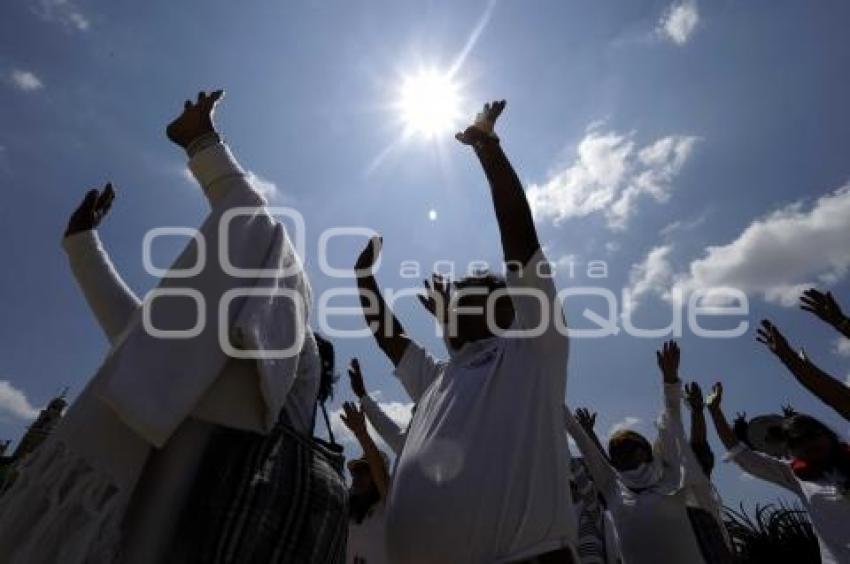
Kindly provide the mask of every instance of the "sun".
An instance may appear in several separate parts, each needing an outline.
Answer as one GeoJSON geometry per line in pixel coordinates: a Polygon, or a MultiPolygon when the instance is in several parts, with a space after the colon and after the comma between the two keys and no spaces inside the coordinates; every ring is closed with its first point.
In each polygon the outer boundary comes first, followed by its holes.
{"type": "Polygon", "coordinates": [[[404,77],[401,84],[398,106],[407,134],[419,134],[429,138],[452,133],[461,116],[460,107],[461,99],[459,86],[452,79],[450,75],[431,69],[426,69],[404,77]]]}

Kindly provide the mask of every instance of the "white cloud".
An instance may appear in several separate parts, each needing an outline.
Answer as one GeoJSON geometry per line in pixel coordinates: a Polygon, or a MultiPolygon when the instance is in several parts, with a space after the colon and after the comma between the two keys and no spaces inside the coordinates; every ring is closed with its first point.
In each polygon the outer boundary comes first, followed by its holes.
{"type": "Polygon", "coordinates": [[[847,243],[850,238],[850,183],[818,199],[810,205],[795,203],[754,221],[733,241],[725,245],[706,247],[705,256],[690,263],[687,273],[681,276],[677,284],[684,294],[699,288],[733,287],[749,294],[760,294],[765,300],[788,306],[795,305],[802,290],[813,285],[833,284],[842,278],[850,267],[850,247],[847,243]]]}
{"type": "MultiPolygon", "coordinates": [[[[411,419],[411,411],[413,407],[414,403],[390,402],[377,402],[379,407],[394,421],[403,429],[406,429],[411,419]]],[[[342,408],[340,408],[328,413],[331,420],[331,427],[337,441],[356,446],[357,442],[354,436],[341,420],[342,408]]],[[[368,431],[380,449],[392,457],[392,451],[376,431],[367,418],[368,431]]]]}
{"type": "Polygon", "coordinates": [[[88,31],[90,27],[90,21],[72,0],[37,0],[33,6],[33,12],[45,21],[58,23],[69,29],[74,29],[78,31],[88,31]]]}
{"type": "Polygon", "coordinates": [[[641,423],[641,419],[637,417],[632,416],[628,416],[620,421],[616,422],[609,428],[607,436],[609,437],[616,432],[627,429],[631,429],[633,430],[641,423]]]}
{"type": "Polygon", "coordinates": [[[33,72],[19,69],[14,69],[11,73],[10,78],[15,87],[25,92],[34,91],[43,88],[43,83],[33,72]]]}
{"type": "Polygon", "coordinates": [[[699,22],[699,14],[696,0],[677,0],[667,8],[661,17],[658,24],[657,31],[660,35],[668,39],[678,45],[684,45],[692,35],[699,22]]]}
{"type": "Polygon", "coordinates": [[[38,409],[32,406],[25,394],[20,390],[16,388],[7,380],[0,380],[0,420],[16,419],[27,420],[34,419],[38,414],[38,409]]]}
{"type": "Polygon", "coordinates": [[[652,248],[642,262],[632,265],[629,276],[628,294],[624,294],[623,315],[628,315],[636,309],[643,297],[652,294],[665,295],[673,280],[674,274],[673,268],[669,260],[669,255],[672,249],[672,245],[664,245],[652,248]]]}
{"type": "Polygon", "coordinates": [[[846,357],[850,357],[850,339],[843,337],[838,337],[834,343],[833,348],[834,353],[840,356],[846,357]]]}
{"type": "Polygon", "coordinates": [[[256,190],[270,202],[274,200],[279,193],[277,185],[272,181],[260,176],[253,172],[249,171],[246,176],[248,180],[256,190]]]}
{"type": "Polygon", "coordinates": [[[541,219],[549,219],[557,223],[568,218],[585,216],[602,212],[610,229],[621,230],[625,228],[640,199],[649,197],[657,202],[666,202],[672,189],[672,182],[690,156],[698,138],[690,136],[673,135],[659,139],[648,145],[638,149],[633,133],[603,132],[592,127],[578,145],[574,162],[566,168],[556,173],[542,185],[532,184],[527,191],[529,201],[536,216],[541,219]]]}

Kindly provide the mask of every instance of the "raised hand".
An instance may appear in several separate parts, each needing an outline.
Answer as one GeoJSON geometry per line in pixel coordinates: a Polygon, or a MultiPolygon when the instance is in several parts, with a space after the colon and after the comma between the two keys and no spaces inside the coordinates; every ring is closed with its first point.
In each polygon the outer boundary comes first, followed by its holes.
{"type": "Polygon", "coordinates": [[[661,350],[656,352],[658,365],[663,375],[665,383],[674,383],[678,381],[678,371],[680,360],[680,349],[675,341],[671,340],[664,343],[661,350]]]}
{"type": "Polygon", "coordinates": [[[757,330],[756,340],[766,345],[771,352],[781,359],[788,359],[793,357],[795,353],[784,336],[775,325],[768,320],[762,320],[761,325],[757,330]]]}
{"type": "Polygon", "coordinates": [[[371,276],[373,273],[375,264],[381,252],[383,239],[379,236],[373,236],[358,257],[355,263],[354,269],[356,277],[371,276]]]}
{"type": "Polygon", "coordinates": [[[213,121],[213,115],[217,103],[224,95],[224,90],[217,90],[208,94],[203,91],[199,92],[196,101],[185,100],[183,112],[166,127],[166,135],[171,141],[186,149],[192,141],[205,134],[215,132],[213,121]]]}
{"type": "Polygon", "coordinates": [[[713,385],[710,395],[706,399],[706,403],[707,407],[711,410],[716,410],[720,409],[722,401],[723,387],[721,382],[718,382],[713,385]]]}
{"type": "Polygon", "coordinates": [[[352,391],[359,399],[366,395],[366,391],[358,358],[353,358],[349,366],[348,371],[349,378],[352,391]]]}
{"type": "Polygon", "coordinates": [[[595,425],[597,414],[596,412],[592,412],[586,408],[577,408],[575,412],[575,419],[589,435],[593,430],[595,425]]]}
{"type": "Polygon", "coordinates": [[[800,308],[804,310],[812,313],[825,322],[836,327],[848,320],[844,315],[839,305],[830,292],[823,293],[814,288],[811,288],[803,293],[800,298],[800,308]]]}
{"type": "Polygon", "coordinates": [[[86,194],[82,202],[70,217],[64,236],[67,237],[73,234],[94,229],[99,225],[110,209],[114,199],[115,193],[111,183],[107,183],[102,191],[95,189],[89,190],[86,194]]]}
{"type": "Polygon", "coordinates": [[[452,290],[450,279],[437,273],[433,273],[431,280],[424,280],[425,291],[425,295],[419,295],[418,298],[423,307],[441,323],[445,324],[448,320],[449,308],[452,290]]]}
{"type": "Polygon", "coordinates": [[[685,399],[690,409],[695,412],[704,410],[704,402],[702,390],[697,382],[692,382],[684,386],[684,391],[685,399]]]}
{"type": "Polygon", "coordinates": [[[364,413],[360,410],[351,402],[345,402],[342,407],[344,412],[340,417],[345,425],[349,428],[356,437],[360,437],[367,434],[367,430],[366,421],[364,413]]]}
{"type": "Polygon", "coordinates": [[[477,115],[474,123],[468,127],[462,132],[458,132],[454,137],[459,141],[467,145],[476,146],[484,142],[498,139],[494,132],[495,123],[506,106],[506,101],[502,100],[485,104],[482,112],[477,115]]]}

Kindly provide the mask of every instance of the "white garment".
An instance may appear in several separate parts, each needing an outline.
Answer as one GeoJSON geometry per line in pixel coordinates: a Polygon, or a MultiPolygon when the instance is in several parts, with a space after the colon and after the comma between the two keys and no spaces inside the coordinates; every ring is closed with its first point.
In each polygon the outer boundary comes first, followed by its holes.
{"type": "Polygon", "coordinates": [[[356,523],[349,519],[347,548],[346,553],[346,564],[386,564],[390,562],[387,556],[385,537],[386,533],[386,514],[384,502],[377,502],[369,512],[361,523],[356,523]]]}
{"type": "MultiPolygon", "coordinates": [[[[213,375],[185,368],[204,365],[197,350],[149,345],[144,356],[126,352],[128,340],[138,344],[139,303],[106,258],[94,232],[77,234],[64,240],[74,273],[88,301],[113,346],[103,366],[78,397],[51,437],[31,456],[0,505],[0,552],[9,563],[86,562],[110,562],[131,556],[139,562],[153,562],[166,546],[208,437],[210,426],[198,420],[262,432],[269,427],[269,412],[287,397],[286,410],[296,424],[308,427],[318,386],[319,364],[314,341],[291,365],[292,370],[272,374],[267,363],[223,359],[213,375]],[[151,400],[169,396],[173,390],[183,401],[161,404],[151,400]],[[130,398],[113,383],[122,380],[132,387],[130,398]],[[173,375],[156,372],[167,358],[173,375]],[[129,501],[137,485],[143,495],[136,495],[127,517],[129,501]],[[164,443],[164,448],[151,453],[150,443],[164,443]],[[108,396],[113,409],[102,400],[108,396]]],[[[231,255],[240,252],[238,266],[272,268],[293,258],[283,230],[263,211],[264,200],[253,190],[228,150],[221,144],[199,152],[189,163],[212,205],[212,213],[201,230],[206,236],[208,252],[217,252],[217,219],[226,208],[253,204],[258,213],[235,223],[230,237],[231,255]]],[[[278,337],[276,326],[269,331],[250,325],[279,321],[280,304],[234,303],[234,325],[243,327],[241,343],[263,349],[278,337]]],[[[276,277],[263,280],[250,279],[240,285],[268,287],[283,282],[276,277]]],[[[183,286],[209,289],[203,274],[193,279],[183,279],[183,286]]],[[[175,265],[194,264],[194,245],[190,245],[175,265]]],[[[309,291],[306,281],[288,280],[286,284],[309,291]]],[[[215,253],[206,264],[218,265],[215,253]]],[[[206,369],[213,370],[214,364],[206,361],[206,369]]],[[[211,358],[219,353],[209,350],[211,358]]]]}
{"type": "Polygon", "coordinates": [[[646,489],[635,491],[629,488],[623,478],[610,464],[574,418],[568,408],[564,408],[564,424],[584,456],[584,460],[596,486],[606,501],[607,507],[615,523],[622,556],[627,564],[655,564],[662,555],[665,562],[700,563],[704,561],[697,539],[691,526],[687,511],[688,504],[701,507],[717,516],[719,511],[710,483],[700,468],[686,440],[681,420],[681,382],[664,385],[665,409],[658,421],[658,438],[653,449],[654,455],[663,470],[660,474],[651,467],[647,467],[646,474],[656,477],[646,489]]]}
{"type": "Polygon", "coordinates": [[[509,271],[507,281],[510,289],[538,289],[548,300],[545,306],[532,295],[512,295],[516,316],[513,329],[546,328],[541,335],[532,338],[496,337],[467,344],[447,362],[437,362],[414,342],[409,344],[395,372],[418,407],[397,463],[387,502],[387,534],[389,559],[396,564],[482,563],[509,562],[568,547],[574,551],[576,536],[575,518],[570,504],[569,455],[561,423],[561,407],[565,392],[568,340],[553,327],[552,315],[562,315],[552,278],[544,276],[547,265],[541,250],[519,272],[509,271]]]}
{"type": "Polygon", "coordinates": [[[399,426],[392,418],[388,416],[369,395],[365,395],[359,399],[361,407],[372,425],[378,434],[391,449],[396,456],[400,454],[404,446],[406,438],[406,431],[399,426]]]}
{"type": "Polygon", "coordinates": [[[788,461],[784,461],[751,450],[740,442],[739,445],[728,452],[724,459],[732,460],[746,472],[756,477],[773,483],[796,494],[800,501],[808,512],[820,545],[821,559],[824,564],[850,564],[850,492],[841,485],[842,481],[836,476],[826,476],[816,481],[800,480],[793,472],[788,461]]]}

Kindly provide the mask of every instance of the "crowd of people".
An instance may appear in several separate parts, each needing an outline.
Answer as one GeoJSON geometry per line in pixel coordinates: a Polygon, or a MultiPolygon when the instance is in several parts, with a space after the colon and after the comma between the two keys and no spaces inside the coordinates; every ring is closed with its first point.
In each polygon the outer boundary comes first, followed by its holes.
{"type": "MultiPolygon", "coordinates": [[[[187,152],[190,168],[209,202],[210,214],[154,291],[141,301],[120,278],[96,232],[116,197],[112,185],[88,192],[68,223],[63,242],[74,278],[111,345],[107,356],[51,437],[24,461],[13,484],[0,496],[0,562],[14,564],[81,563],[336,563],[365,564],[510,563],[722,563],[742,561],[724,522],[721,499],[711,480],[715,457],[708,443],[707,410],[729,459],[748,473],[792,492],[809,514],[824,563],[850,563],[850,445],[814,416],[788,411],[776,421],[765,441],[755,441],[742,420],[730,426],[722,409],[723,388],[719,381],[705,400],[699,385],[679,379],[680,346],[669,340],[657,352],[662,404],[654,439],[626,429],[613,433],[604,446],[594,431],[596,412],[570,405],[566,385],[569,344],[553,278],[522,186],[494,130],[506,102],[491,102],[456,139],[474,152],[488,180],[506,267],[504,276],[484,271],[455,281],[434,274],[419,301],[442,329],[448,359],[439,360],[410,337],[383,297],[374,273],[384,240],[372,237],[353,265],[365,321],[414,406],[410,422],[402,428],[368,393],[358,359],[351,360],[347,376],[356,402],[344,402],[341,418],[361,447],[363,455],[346,463],[325,406],[333,391],[335,368],[333,345],[310,329],[310,285],[290,239],[216,130],[212,116],[223,91],[201,92],[166,129],[168,138],[187,152]],[[200,306],[208,322],[191,336],[174,337],[200,306]],[[237,297],[221,316],[218,305],[247,285],[254,293],[237,297]],[[314,437],[319,411],[327,427],[329,441],[314,437]],[[239,262],[239,272],[215,259],[221,251],[239,262]],[[191,305],[161,298],[176,295],[202,296],[191,305]],[[370,428],[392,452],[393,459],[380,450],[370,428]],[[682,420],[681,404],[690,407],[689,431],[682,420]]],[[[757,337],[810,393],[850,421],[850,389],[792,348],[774,323],[763,321],[757,337]]],[[[850,338],[850,322],[832,295],[812,288],[802,295],[800,305],[850,338]]]]}

